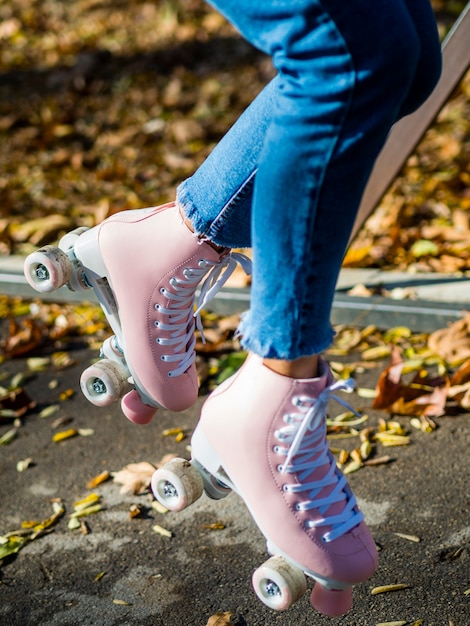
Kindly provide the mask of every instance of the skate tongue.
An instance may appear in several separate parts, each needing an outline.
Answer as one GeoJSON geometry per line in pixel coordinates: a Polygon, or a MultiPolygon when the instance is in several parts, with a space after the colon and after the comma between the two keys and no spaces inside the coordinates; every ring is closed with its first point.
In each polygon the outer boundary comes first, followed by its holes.
{"type": "Polygon", "coordinates": [[[251,274],[251,260],[244,254],[235,252],[231,252],[222,259],[221,263],[213,267],[202,284],[201,287],[197,308],[193,314],[196,319],[196,325],[201,334],[202,343],[205,343],[205,340],[200,313],[207,303],[212,300],[223,286],[239,264],[248,276],[251,274]]]}

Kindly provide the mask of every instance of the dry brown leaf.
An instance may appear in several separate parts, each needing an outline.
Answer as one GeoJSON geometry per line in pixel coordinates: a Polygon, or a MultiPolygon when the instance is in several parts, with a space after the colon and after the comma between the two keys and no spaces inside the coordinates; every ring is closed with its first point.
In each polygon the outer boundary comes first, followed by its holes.
{"type": "Polygon", "coordinates": [[[420,370],[409,384],[403,382],[402,375],[404,364],[396,346],[392,353],[392,364],[381,373],[377,386],[377,395],[373,403],[373,408],[387,411],[392,414],[415,416],[437,417],[444,414],[450,385],[448,378],[443,376],[431,377],[424,375],[420,370]]]}
{"type": "Polygon", "coordinates": [[[230,611],[224,612],[221,611],[210,617],[206,625],[207,626],[233,626],[231,619],[233,614],[230,611]]]}
{"type": "Polygon", "coordinates": [[[458,385],[462,385],[470,381],[470,359],[462,364],[453,374],[450,379],[451,386],[458,385]]]}
{"type": "Polygon", "coordinates": [[[36,406],[36,402],[30,398],[30,397],[23,388],[18,388],[6,391],[0,395],[0,421],[16,419],[24,415],[36,406]]]}
{"type": "Polygon", "coordinates": [[[446,328],[435,331],[429,336],[428,343],[429,348],[449,363],[453,365],[459,365],[470,358],[470,314],[466,314],[463,318],[455,322],[446,328]]]}
{"type": "Polygon", "coordinates": [[[129,464],[119,471],[113,474],[113,481],[122,485],[120,493],[141,494],[148,490],[152,476],[156,468],[151,464],[147,462],[140,462],[138,463],[129,464]]]}
{"type": "Polygon", "coordinates": [[[39,346],[43,339],[44,333],[44,328],[42,324],[37,321],[28,318],[21,320],[10,318],[9,323],[8,335],[6,339],[1,342],[1,349],[4,354],[9,357],[18,357],[26,354],[39,346]]]}

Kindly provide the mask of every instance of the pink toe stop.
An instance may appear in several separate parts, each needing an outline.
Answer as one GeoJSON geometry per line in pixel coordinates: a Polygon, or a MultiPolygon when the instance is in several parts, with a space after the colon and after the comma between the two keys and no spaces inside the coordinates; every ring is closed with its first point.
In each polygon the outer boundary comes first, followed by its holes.
{"type": "Polygon", "coordinates": [[[141,425],[149,423],[153,418],[158,409],[156,407],[145,404],[136,390],[133,390],[123,396],[121,403],[121,407],[124,414],[128,419],[134,423],[141,425]]]}
{"type": "Polygon", "coordinates": [[[310,598],[312,606],[320,613],[329,616],[339,616],[347,613],[352,608],[352,587],[342,590],[328,589],[317,583],[314,587],[310,598]]]}

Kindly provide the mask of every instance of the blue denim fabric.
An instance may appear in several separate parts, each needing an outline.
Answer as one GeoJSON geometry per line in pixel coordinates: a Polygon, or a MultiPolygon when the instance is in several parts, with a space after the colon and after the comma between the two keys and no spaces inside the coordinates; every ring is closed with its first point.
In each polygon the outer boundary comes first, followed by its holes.
{"type": "Polygon", "coordinates": [[[211,4],[230,20],[247,40],[272,57],[277,74],[236,123],[194,175],[179,186],[176,199],[199,234],[222,246],[252,247],[253,267],[251,306],[241,323],[242,345],[261,356],[288,359],[319,353],[330,345],[333,334],[329,320],[336,281],[362,195],[375,160],[395,120],[417,108],[431,92],[439,77],[441,66],[440,46],[435,21],[428,0],[211,0],[211,4]]]}

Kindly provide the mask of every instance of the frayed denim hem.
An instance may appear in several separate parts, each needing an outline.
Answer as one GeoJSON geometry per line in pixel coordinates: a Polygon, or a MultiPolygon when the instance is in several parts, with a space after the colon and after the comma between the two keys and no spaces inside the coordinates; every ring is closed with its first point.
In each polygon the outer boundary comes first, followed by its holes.
{"type": "MultiPolygon", "coordinates": [[[[263,358],[270,358],[286,360],[293,360],[301,357],[310,356],[322,353],[331,346],[335,335],[333,328],[329,325],[323,333],[316,332],[315,340],[310,341],[306,340],[294,347],[287,347],[284,342],[280,337],[276,342],[276,338],[268,328],[263,332],[253,331],[251,320],[251,311],[247,311],[242,314],[240,323],[235,336],[239,338],[242,349],[249,351],[263,358]]],[[[289,336],[298,336],[298,329],[290,329],[289,336]]]]}

